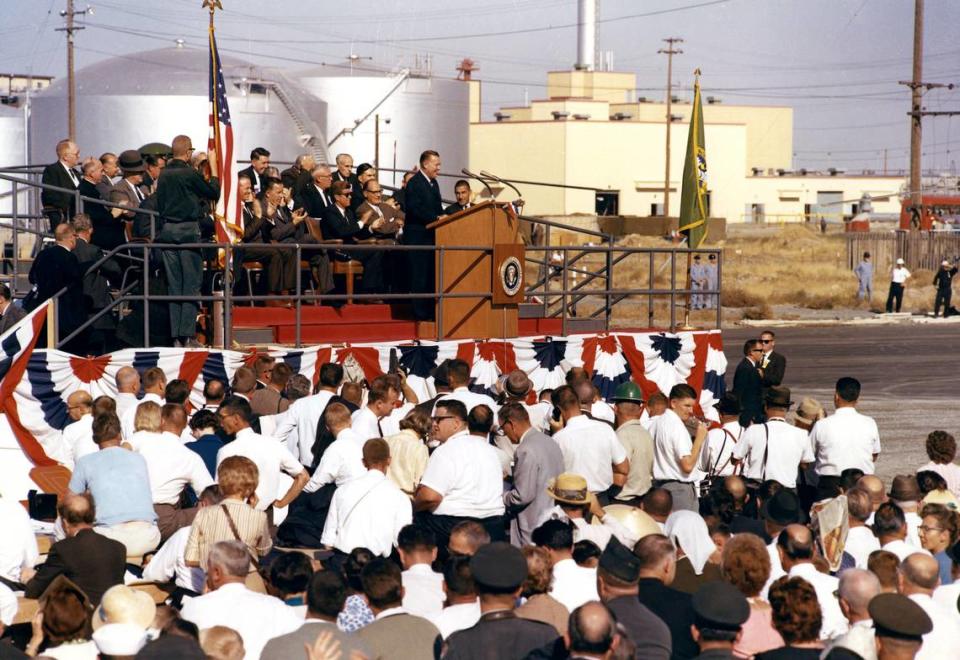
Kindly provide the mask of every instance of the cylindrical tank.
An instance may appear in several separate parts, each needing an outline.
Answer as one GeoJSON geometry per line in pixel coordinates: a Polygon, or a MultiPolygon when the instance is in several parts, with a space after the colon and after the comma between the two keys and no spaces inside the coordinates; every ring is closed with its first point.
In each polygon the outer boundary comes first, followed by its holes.
{"type": "MultiPolygon", "coordinates": [[[[25,130],[24,109],[19,107],[0,105],[0,167],[5,167],[21,165],[25,164],[25,130]]],[[[0,178],[0,214],[9,214],[12,209],[12,183],[0,178]]],[[[27,212],[28,197],[29,191],[24,189],[19,194],[19,211],[27,212]]],[[[0,234],[0,242],[9,242],[9,229],[1,229],[0,234]]],[[[0,225],[9,225],[9,219],[0,218],[0,225]]]]}

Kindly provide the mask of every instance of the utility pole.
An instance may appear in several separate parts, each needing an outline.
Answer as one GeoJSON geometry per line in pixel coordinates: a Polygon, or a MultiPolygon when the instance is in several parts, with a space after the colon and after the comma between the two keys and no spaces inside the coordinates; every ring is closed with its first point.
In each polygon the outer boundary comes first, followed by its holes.
{"type": "Polygon", "coordinates": [[[665,170],[663,211],[664,217],[669,217],[670,213],[670,157],[672,109],[672,57],[676,54],[682,54],[683,50],[675,49],[673,45],[684,42],[682,38],[671,37],[662,40],[668,44],[667,48],[658,50],[658,54],[666,54],[668,58],[666,98],[666,107],[665,124],[666,128],[665,145],[665,170]]]}
{"type": "Polygon", "coordinates": [[[71,141],[76,141],[76,98],[74,52],[74,32],[85,28],[81,26],[75,26],[74,17],[78,15],[84,15],[92,11],[90,7],[80,11],[74,11],[74,0],[66,0],[66,10],[60,12],[61,17],[65,18],[66,22],[65,27],[56,29],[56,31],[66,32],[67,42],[67,64],[68,86],[68,136],[71,141]]]}

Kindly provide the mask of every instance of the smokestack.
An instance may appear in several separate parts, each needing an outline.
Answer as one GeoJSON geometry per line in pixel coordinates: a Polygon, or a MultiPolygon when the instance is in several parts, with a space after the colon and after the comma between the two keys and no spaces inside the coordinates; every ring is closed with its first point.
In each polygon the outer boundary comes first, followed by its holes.
{"type": "Polygon", "coordinates": [[[577,61],[574,68],[580,70],[593,71],[595,67],[596,43],[596,29],[597,7],[599,0],[578,0],[578,16],[577,61]]]}

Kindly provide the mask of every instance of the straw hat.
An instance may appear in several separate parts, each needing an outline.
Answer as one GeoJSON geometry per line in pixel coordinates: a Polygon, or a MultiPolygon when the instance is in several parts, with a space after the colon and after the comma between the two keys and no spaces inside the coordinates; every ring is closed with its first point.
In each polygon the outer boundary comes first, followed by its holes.
{"type": "Polygon", "coordinates": [[[105,592],[99,606],[93,614],[92,621],[94,630],[111,623],[130,623],[145,629],[151,626],[156,614],[156,605],[154,601],[146,592],[134,589],[122,584],[113,586],[105,592]]]}
{"type": "Polygon", "coordinates": [[[579,475],[571,473],[564,473],[549,481],[546,491],[554,500],[568,504],[579,505],[589,504],[591,500],[591,495],[587,487],[587,482],[585,478],[579,475]]]}
{"type": "Polygon", "coordinates": [[[823,407],[817,400],[806,396],[801,402],[795,413],[795,418],[812,425],[815,422],[824,418],[825,414],[823,407]]]}

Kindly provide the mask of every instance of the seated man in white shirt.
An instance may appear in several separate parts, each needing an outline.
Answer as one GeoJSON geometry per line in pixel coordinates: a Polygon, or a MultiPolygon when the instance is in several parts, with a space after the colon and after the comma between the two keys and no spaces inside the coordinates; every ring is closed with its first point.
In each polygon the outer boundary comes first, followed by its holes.
{"type": "Polygon", "coordinates": [[[566,607],[570,612],[589,601],[598,600],[596,569],[578,566],[573,558],[573,527],[570,523],[558,520],[549,520],[532,532],[534,545],[545,548],[550,556],[553,569],[553,582],[550,595],[566,607]]]}
{"type": "Polygon", "coordinates": [[[386,375],[381,375],[371,381],[368,392],[367,405],[360,408],[352,415],[352,430],[361,438],[365,440],[372,438],[383,438],[384,434],[379,421],[391,413],[400,397],[400,392],[386,375]]]}
{"type": "Polygon", "coordinates": [[[443,575],[432,570],[432,564],[437,558],[438,550],[435,536],[431,530],[415,525],[408,525],[400,531],[397,543],[399,554],[403,567],[402,580],[404,592],[403,599],[403,609],[413,615],[426,617],[440,614],[445,598],[443,588],[443,575]]]}
{"type": "Polygon", "coordinates": [[[92,409],[93,399],[87,391],[77,390],[69,395],[67,399],[68,414],[72,422],[61,431],[61,462],[71,469],[79,457],[98,451],[98,446],[92,441],[92,424],[93,420],[92,409]]]}
{"type": "Polygon", "coordinates": [[[277,425],[275,435],[280,441],[285,442],[290,450],[304,466],[312,466],[315,462],[313,451],[321,418],[331,398],[335,396],[343,380],[343,367],[335,363],[325,363],[320,368],[318,393],[294,401],[277,425]]]}
{"type": "Polygon", "coordinates": [[[782,565],[789,578],[801,577],[812,585],[816,592],[822,615],[822,622],[819,639],[827,640],[847,632],[847,622],[842,613],[835,594],[838,588],[838,578],[819,572],[813,562],[815,551],[813,535],[809,528],[798,524],[791,524],[778,536],[777,545],[782,565]]]}
{"type": "MultiPolygon", "coordinates": [[[[151,401],[161,406],[165,403],[164,396],[167,381],[165,373],[158,367],[152,367],[144,372],[142,379],[144,394],[139,403],[151,401]]],[[[131,405],[121,414],[119,404],[117,413],[120,418],[124,441],[128,441],[134,432],[134,419],[137,406],[131,405]]]]}
{"type": "Polygon", "coordinates": [[[861,414],[856,409],[861,389],[859,381],[848,376],[837,380],[834,397],[835,413],[817,422],[809,434],[809,440],[816,458],[815,470],[818,476],[818,488],[824,496],[833,496],[833,489],[839,483],[842,472],[849,468],[858,468],[865,474],[873,474],[875,462],[881,450],[878,428],[873,418],[861,414]]]}
{"type": "Polygon", "coordinates": [[[412,509],[410,499],[385,475],[390,463],[389,446],[385,440],[374,437],[365,443],[363,449],[363,464],[367,470],[366,474],[350,481],[335,491],[327,516],[321,541],[324,545],[348,554],[358,547],[364,547],[383,557],[389,557],[401,529],[412,522],[412,509]]]}
{"type": "Polygon", "coordinates": [[[17,590],[22,589],[22,584],[28,581],[34,574],[33,566],[39,562],[39,552],[36,537],[27,510],[16,500],[0,496],[0,527],[3,531],[0,541],[0,581],[17,590]]]}
{"type": "Polygon", "coordinates": [[[707,426],[701,422],[697,422],[695,434],[692,440],[686,424],[693,414],[697,398],[695,390],[687,384],[674,385],[670,392],[669,407],[652,421],[649,430],[654,442],[653,485],[671,491],[674,510],[683,509],[698,511],[698,503],[694,488],[695,472],[707,434],[707,426]]]}
{"type": "Polygon", "coordinates": [[[553,435],[563,454],[565,471],[585,476],[589,490],[598,496],[602,504],[607,504],[613,496],[619,493],[626,481],[631,466],[625,450],[611,425],[591,419],[582,412],[580,399],[572,386],[563,386],[554,390],[552,397],[553,403],[560,411],[565,426],[553,435]]]}
{"type": "Polygon", "coordinates": [[[242,541],[224,541],[214,544],[208,555],[206,580],[208,591],[204,595],[186,600],[181,610],[182,619],[195,623],[200,630],[219,625],[231,628],[239,633],[242,638],[246,657],[259,658],[264,645],[272,638],[292,632],[303,625],[303,617],[297,615],[293,609],[277,598],[249,590],[244,584],[249,572],[250,557],[247,546],[242,541]]]}
{"type": "Polygon", "coordinates": [[[115,414],[122,420],[130,408],[135,408],[139,401],[137,397],[140,389],[141,383],[139,372],[131,366],[124,366],[119,369],[115,378],[118,394],[114,397],[116,405],[115,414]]]}
{"type": "Polygon", "coordinates": [[[443,574],[443,588],[446,598],[445,605],[441,613],[430,616],[430,621],[437,627],[444,639],[455,632],[472,627],[479,621],[481,614],[480,602],[470,568],[470,556],[453,556],[445,564],[443,574]]]}
{"type": "Polygon", "coordinates": [[[431,529],[436,535],[439,546],[445,550],[451,530],[457,523],[465,519],[476,519],[484,525],[493,541],[505,540],[502,468],[496,450],[487,439],[493,423],[493,410],[485,405],[476,406],[468,415],[466,407],[460,400],[442,399],[436,403],[431,436],[441,443],[430,457],[414,499],[415,520],[417,524],[431,529]]]}
{"type": "Polygon", "coordinates": [[[845,648],[858,653],[865,658],[876,658],[876,646],[873,623],[868,610],[869,603],[873,598],[881,593],[881,584],[877,577],[868,570],[856,568],[843,571],[839,578],[838,599],[841,610],[849,624],[848,631],[831,642],[828,648],[845,648]]]}
{"type": "Polygon", "coordinates": [[[872,528],[880,543],[881,549],[893,553],[902,561],[911,554],[916,553],[930,554],[927,550],[911,544],[907,541],[908,531],[906,518],[902,509],[896,504],[892,502],[886,502],[879,507],[875,513],[872,528]]]}

